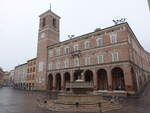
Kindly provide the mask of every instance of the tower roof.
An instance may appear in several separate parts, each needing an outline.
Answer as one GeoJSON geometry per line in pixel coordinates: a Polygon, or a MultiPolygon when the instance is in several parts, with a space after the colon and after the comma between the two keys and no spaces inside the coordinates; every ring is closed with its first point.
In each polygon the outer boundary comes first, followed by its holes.
{"type": "Polygon", "coordinates": [[[56,18],[60,19],[60,17],[56,14],[51,11],[51,10],[49,10],[45,12],[40,15],[39,17],[42,17],[47,15],[51,15],[56,17],[56,18]]]}

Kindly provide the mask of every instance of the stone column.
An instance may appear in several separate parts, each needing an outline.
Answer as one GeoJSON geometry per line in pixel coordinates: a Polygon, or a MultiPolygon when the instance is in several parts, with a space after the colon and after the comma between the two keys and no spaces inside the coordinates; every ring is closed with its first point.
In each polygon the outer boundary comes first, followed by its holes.
{"type": "Polygon", "coordinates": [[[97,78],[97,74],[96,70],[97,69],[93,70],[93,78],[94,90],[97,90],[98,89],[97,78]]]}
{"type": "Polygon", "coordinates": [[[124,71],[124,75],[125,87],[126,91],[133,91],[133,80],[131,72],[131,69],[129,65],[125,65],[127,66],[124,66],[123,71],[124,71]]]}
{"type": "Polygon", "coordinates": [[[74,71],[70,71],[70,82],[73,82],[74,80],[74,71]]]}
{"type": "Polygon", "coordinates": [[[113,90],[112,77],[111,71],[111,67],[109,67],[106,69],[107,73],[108,85],[108,90],[111,91],[113,90]]]}
{"type": "Polygon", "coordinates": [[[61,76],[61,90],[64,90],[65,89],[65,85],[64,76],[64,72],[61,76]]]}
{"type": "Polygon", "coordinates": [[[81,80],[85,81],[84,70],[81,74],[81,80]]]}
{"type": "Polygon", "coordinates": [[[53,75],[53,90],[56,90],[56,78],[54,74],[53,75]]]}

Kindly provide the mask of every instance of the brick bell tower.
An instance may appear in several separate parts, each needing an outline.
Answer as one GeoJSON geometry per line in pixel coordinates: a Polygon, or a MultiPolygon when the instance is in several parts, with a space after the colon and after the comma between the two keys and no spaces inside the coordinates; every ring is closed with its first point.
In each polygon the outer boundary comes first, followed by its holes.
{"type": "Polygon", "coordinates": [[[55,44],[59,42],[59,23],[60,17],[58,16],[50,10],[47,11],[39,16],[40,17],[39,28],[38,38],[37,55],[36,71],[37,77],[36,82],[36,86],[35,86],[37,90],[45,90],[46,88],[46,82],[47,66],[47,59],[48,55],[47,52],[47,48],[50,44],[51,45],[55,44]]]}

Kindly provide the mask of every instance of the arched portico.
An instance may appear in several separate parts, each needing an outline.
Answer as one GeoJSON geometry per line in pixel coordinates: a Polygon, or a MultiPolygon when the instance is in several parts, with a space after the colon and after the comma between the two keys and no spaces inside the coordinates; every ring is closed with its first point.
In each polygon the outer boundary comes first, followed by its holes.
{"type": "Polygon", "coordinates": [[[99,69],[97,72],[97,80],[98,90],[108,90],[108,84],[107,73],[105,69],[99,69]]]}
{"type": "Polygon", "coordinates": [[[69,83],[71,80],[70,74],[71,73],[67,72],[65,73],[64,74],[64,86],[66,89],[66,83],[69,83]]]}
{"type": "Polygon", "coordinates": [[[75,81],[79,79],[80,78],[81,78],[79,74],[76,72],[74,72],[73,81],[75,81]]]}
{"type": "Polygon", "coordinates": [[[54,75],[50,74],[48,76],[48,82],[47,86],[48,90],[53,90],[53,76],[54,75]]]}
{"type": "Polygon", "coordinates": [[[124,78],[124,74],[123,70],[119,67],[115,67],[117,68],[113,68],[111,72],[112,76],[113,90],[125,90],[125,83],[124,78]]]}
{"type": "Polygon", "coordinates": [[[137,91],[139,87],[138,85],[137,87],[137,81],[136,74],[133,67],[131,67],[131,73],[133,81],[133,87],[134,91],[137,91]]]}
{"type": "Polygon", "coordinates": [[[68,72],[67,71],[64,75],[64,81],[65,83],[70,82],[70,73],[68,72]]]}
{"type": "Polygon", "coordinates": [[[55,81],[56,80],[55,84],[56,82],[56,90],[61,90],[61,76],[58,72],[56,75],[55,81]]]}
{"type": "Polygon", "coordinates": [[[84,74],[85,82],[93,82],[93,72],[90,70],[87,70],[87,72],[86,70],[84,74]]]}

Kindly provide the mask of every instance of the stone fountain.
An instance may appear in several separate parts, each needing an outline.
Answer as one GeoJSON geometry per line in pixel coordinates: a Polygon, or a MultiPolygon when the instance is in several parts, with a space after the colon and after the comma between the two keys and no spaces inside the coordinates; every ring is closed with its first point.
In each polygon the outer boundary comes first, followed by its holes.
{"type": "Polygon", "coordinates": [[[66,84],[66,89],[67,89],[64,93],[58,94],[58,98],[55,100],[49,100],[46,105],[49,110],[53,111],[57,111],[74,112],[102,112],[102,107],[103,109],[103,111],[108,111],[112,109],[119,109],[120,107],[120,105],[118,104],[113,104],[108,101],[103,100],[102,96],[100,94],[94,93],[94,86],[92,82],[85,82],[85,81],[81,79],[81,70],[78,70],[78,72],[80,71],[78,78],[78,79],[73,82],[67,83],[66,84]]]}

